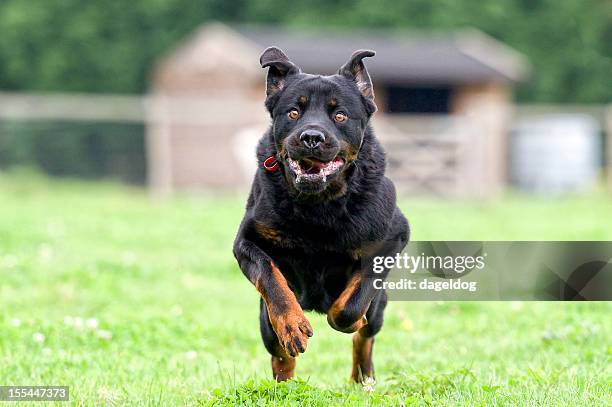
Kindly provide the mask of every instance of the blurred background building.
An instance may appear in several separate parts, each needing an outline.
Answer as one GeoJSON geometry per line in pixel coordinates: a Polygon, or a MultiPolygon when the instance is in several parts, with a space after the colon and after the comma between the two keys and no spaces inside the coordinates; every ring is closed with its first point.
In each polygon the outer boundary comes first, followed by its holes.
{"type": "Polygon", "coordinates": [[[403,192],[478,195],[497,192],[506,182],[506,162],[513,84],[526,78],[529,66],[522,55],[478,31],[470,30],[442,34],[418,32],[390,33],[383,31],[354,32],[350,33],[301,31],[272,28],[246,28],[212,24],[202,28],[156,65],[152,86],[152,122],[148,128],[149,170],[152,187],[161,191],[218,187],[229,188],[250,183],[255,167],[253,157],[256,142],[266,130],[269,118],[263,108],[265,73],[258,65],[258,57],[268,45],[280,46],[305,73],[334,74],[355,49],[374,49],[378,55],[365,61],[375,84],[376,101],[379,109],[373,122],[388,153],[389,173],[403,192]]]}
{"type": "Polygon", "coordinates": [[[13,0],[0,5],[0,60],[7,62],[0,66],[0,169],[9,171],[17,167],[33,167],[52,175],[95,179],[112,178],[149,186],[156,192],[246,189],[256,166],[254,146],[270,121],[263,105],[265,71],[258,66],[259,53],[268,45],[278,45],[307,73],[333,74],[355,49],[371,48],[378,54],[365,62],[373,77],[378,108],[373,124],[388,153],[388,172],[403,193],[449,196],[490,197],[511,186],[532,192],[559,193],[593,190],[602,179],[612,180],[610,142],[612,88],[610,84],[612,32],[603,5],[584,6],[579,0],[560,3],[544,0],[534,3],[517,1],[474,9],[466,2],[424,7],[419,0],[406,5],[356,5],[348,15],[341,2],[330,2],[325,13],[307,7],[289,16],[278,13],[282,7],[233,3],[179,4],[134,3],[116,11],[100,1],[88,2],[87,12],[51,2],[35,16],[24,6],[13,0]]]}

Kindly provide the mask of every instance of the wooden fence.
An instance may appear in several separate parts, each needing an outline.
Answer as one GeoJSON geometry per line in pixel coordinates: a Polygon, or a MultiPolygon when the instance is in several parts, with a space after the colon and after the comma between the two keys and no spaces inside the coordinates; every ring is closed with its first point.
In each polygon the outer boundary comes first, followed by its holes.
{"type": "MultiPolygon", "coordinates": [[[[209,98],[181,99],[148,95],[28,94],[0,92],[0,120],[6,119],[30,121],[45,120],[144,123],[147,128],[147,150],[149,183],[153,191],[165,193],[194,186],[198,189],[221,188],[228,185],[247,187],[256,165],[252,151],[259,136],[268,124],[269,119],[261,104],[209,98]]],[[[388,176],[394,180],[401,194],[482,197],[494,195],[506,185],[508,121],[512,118],[509,112],[488,111],[485,105],[477,115],[447,116],[442,115],[416,116],[377,114],[373,121],[376,132],[388,154],[388,176]]],[[[598,118],[609,138],[612,133],[612,107],[522,105],[517,108],[520,115],[561,111],[574,112],[587,112],[598,118]]],[[[612,190],[612,142],[607,142],[607,179],[612,190]]]]}

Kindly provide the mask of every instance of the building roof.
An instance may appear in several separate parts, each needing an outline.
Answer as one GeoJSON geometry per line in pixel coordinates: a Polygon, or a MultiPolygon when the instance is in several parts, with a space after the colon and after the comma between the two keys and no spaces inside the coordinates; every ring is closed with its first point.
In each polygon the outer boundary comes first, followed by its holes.
{"type": "Polygon", "coordinates": [[[253,55],[261,53],[266,47],[274,45],[284,50],[291,60],[307,73],[334,74],[356,49],[373,49],[377,56],[365,60],[368,70],[377,81],[404,83],[451,84],[455,83],[504,82],[515,82],[523,80],[528,76],[530,68],[526,58],[513,49],[478,30],[468,29],[445,33],[416,31],[324,31],[292,30],[284,28],[260,26],[227,26],[217,23],[204,26],[174,52],[164,59],[160,65],[169,68],[173,66],[185,73],[185,65],[197,61],[204,66],[211,55],[202,55],[198,50],[209,48],[197,44],[209,44],[225,37],[231,37],[231,44],[242,43],[240,47],[219,46],[226,58],[241,60],[240,55],[248,56],[239,64],[246,68],[249,64],[258,69],[257,59],[253,59],[253,55]]]}
{"type": "Polygon", "coordinates": [[[258,27],[233,27],[241,34],[262,48],[275,45],[283,49],[292,60],[306,72],[329,74],[335,73],[341,64],[345,62],[355,49],[371,49],[376,51],[376,56],[366,61],[369,71],[379,80],[429,82],[477,82],[485,80],[498,80],[519,81],[525,78],[528,72],[527,60],[521,54],[489,36],[475,29],[470,29],[449,33],[399,32],[370,31],[366,32],[352,32],[290,31],[285,29],[258,27]]]}

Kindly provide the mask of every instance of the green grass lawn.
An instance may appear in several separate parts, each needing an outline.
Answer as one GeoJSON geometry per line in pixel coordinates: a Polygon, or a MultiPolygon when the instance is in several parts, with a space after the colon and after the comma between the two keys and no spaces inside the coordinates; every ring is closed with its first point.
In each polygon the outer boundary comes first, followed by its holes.
{"type": "MultiPolygon", "coordinates": [[[[351,337],[331,330],[322,316],[308,315],[315,332],[306,353],[298,358],[297,379],[277,386],[270,378],[269,356],[261,344],[258,329],[258,294],[239,271],[231,253],[231,244],[243,211],[244,197],[191,196],[162,202],[151,201],[144,191],[110,184],[93,184],[0,174],[0,385],[70,385],[71,399],[78,404],[155,405],[232,404],[359,405],[380,403],[394,405],[612,405],[612,303],[459,303],[393,302],[388,307],[385,326],[377,339],[374,355],[378,382],[372,394],[349,384],[351,337]]],[[[486,203],[403,200],[401,206],[413,225],[413,239],[534,240],[612,240],[612,196],[600,192],[592,197],[551,200],[514,196],[486,203]]]]}

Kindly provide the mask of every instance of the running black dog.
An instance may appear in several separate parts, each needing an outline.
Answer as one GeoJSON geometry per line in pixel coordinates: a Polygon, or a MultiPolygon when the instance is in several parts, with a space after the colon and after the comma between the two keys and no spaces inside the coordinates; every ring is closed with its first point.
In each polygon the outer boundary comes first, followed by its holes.
{"type": "MultiPolygon", "coordinates": [[[[272,118],[272,125],[260,141],[257,151],[259,165],[246,206],[246,213],[238,231],[233,250],[242,271],[260,292],[260,327],[264,345],[271,355],[273,376],[278,382],[293,377],[296,356],[306,350],[307,341],[314,333],[303,311],[312,310],[326,314],[330,326],[342,332],[353,333],[353,361],[352,378],[358,382],[373,376],[372,351],[374,335],[381,329],[387,298],[384,291],[375,290],[367,278],[373,257],[392,255],[402,250],[409,238],[408,223],[397,207],[394,184],[384,176],[385,164],[384,152],[369,126],[369,119],[376,110],[372,83],[362,59],[374,55],[373,51],[356,51],[335,76],[305,75],[279,48],[271,47],[262,52],[260,62],[262,67],[269,67],[265,104],[272,118]]],[[[386,276],[387,270],[377,278],[386,276]]]]}

